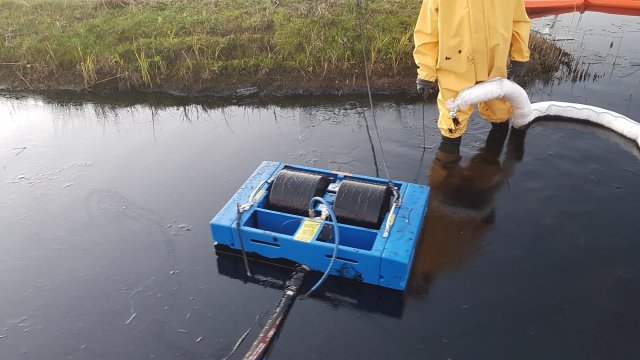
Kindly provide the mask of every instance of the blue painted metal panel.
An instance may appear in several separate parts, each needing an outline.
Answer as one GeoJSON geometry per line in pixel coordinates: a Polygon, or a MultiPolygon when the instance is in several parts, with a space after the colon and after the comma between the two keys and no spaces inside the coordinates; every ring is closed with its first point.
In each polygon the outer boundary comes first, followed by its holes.
{"type": "Polygon", "coordinates": [[[412,184],[408,184],[402,205],[399,210],[393,228],[393,236],[390,235],[381,257],[380,281],[379,285],[386,287],[399,288],[404,289],[411,269],[417,241],[420,235],[421,227],[415,228],[416,223],[422,224],[426,214],[429,192],[429,187],[412,184]]]}
{"type": "MultiPolygon", "coordinates": [[[[429,187],[397,181],[393,181],[402,196],[402,204],[398,209],[388,237],[383,236],[387,215],[380,229],[368,229],[339,223],[338,230],[340,234],[341,242],[331,274],[362,281],[371,284],[399,290],[405,289],[412,263],[416,245],[427,208],[429,187]]],[[[331,234],[330,228],[326,228],[324,232],[319,231],[307,242],[294,239],[296,233],[307,218],[295,215],[268,210],[265,205],[268,194],[268,186],[264,186],[265,191],[259,192],[255,204],[241,215],[239,227],[246,251],[256,253],[262,256],[275,259],[282,258],[306,265],[317,271],[324,271],[329,264],[334,247],[332,239],[323,234],[331,234]]],[[[263,162],[233,197],[213,219],[210,224],[214,241],[219,244],[223,244],[235,249],[240,249],[240,239],[238,235],[237,212],[237,204],[244,204],[248,202],[252,192],[263,182],[274,178],[281,169],[286,168],[328,175],[336,184],[347,178],[383,184],[388,183],[385,179],[338,173],[307,167],[287,165],[274,162],[263,162]]],[[[335,199],[335,195],[327,192],[324,197],[331,205],[335,199]]],[[[319,224],[320,228],[333,226],[331,221],[319,224]]]]}

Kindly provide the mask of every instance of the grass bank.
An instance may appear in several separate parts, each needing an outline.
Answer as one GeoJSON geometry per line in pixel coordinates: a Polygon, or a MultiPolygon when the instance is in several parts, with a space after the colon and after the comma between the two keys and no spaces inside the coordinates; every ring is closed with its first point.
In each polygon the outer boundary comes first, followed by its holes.
{"type": "MultiPolygon", "coordinates": [[[[35,89],[64,88],[97,91],[145,89],[191,93],[229,94],[239,88],[255,87],[272,94],[301,93],[334,93],[362,91],[364,84],[362,52],[358,13],[354,0],[43,0],[0,0],[0,30],[5,34],[0,47],[0,82],[12,88],[35,89]]],[[[367,48],[373,85],[376,90],[393,92],[413,89],[415,76],[412,33],[420,4],[419,0],[363,0],[363,14],[367,48]]]]}

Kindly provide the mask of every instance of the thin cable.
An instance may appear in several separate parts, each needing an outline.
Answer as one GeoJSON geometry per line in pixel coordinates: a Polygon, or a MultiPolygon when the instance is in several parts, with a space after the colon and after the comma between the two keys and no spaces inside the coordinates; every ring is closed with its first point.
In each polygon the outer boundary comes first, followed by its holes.
{"type": "Polygon", "coordinates": [[[227,360],[231,358],[237,351],[240,346],[244,341],[249,334],[259,322],[262,315],[258,315],[255,320],[251,327],[246,330],[241,336],[236,343],[229,354],[221,360],[227,360]]]}
{"type": "Polygon", "coordinates": [[[367,120],[365,112],[362,113],[365,123],[366,131],[368,136],[369,142],[371,146],[372,156],[373,154],[373,159],[376,171],[376,177],[380,177],[380,167],[377,160],[374,143],[372,138],[370,129],[369,124],[367,120]]]}
{"type": "Polygon", "coordinates": [[[327,268],[322,276],[310,290],[302,296],[305,297],[310,296],[325,280],[328,276],[332,268],[334,263],[337,256],[339,245],[339,239],[338,222],[336,217],[332,208],[326,200],[320,197],[315,197],[310,200],[309,207],[310,211],[314,209],[314,205],[316,201],[321,203],[325,205],[332,219],[335,237],[335,243],[333,255],[327,268]]]}
{"type": "Polygon", "coordinates": [[[423,102],[422,107],[422,119],[423,137],[423,150],[426,150],[426,135],[425,116],[425,105],[423,102]]]}
{"type": "Polygon", "coordinates": [[[249,204],[253,205],[255,198],[256,194],[257,194],[264,184],[268,183],[268,181],[263,181],[254,189],[249,198],[249,204]]]}
{"type": "Polygon", "coordinates": [[[364,67],[366,79],[368,94],[373,121],[374,127],[377,137],[379,145],[384,169],[389,183],[391,183],[391,179],[382,145],[380,134],[378,129],[372,97],[372,95],[368,70],[368,62],[366,54],[366,42],[364,30],[363,16],[361,0],[356,0],[357,4],[358,11],[359,17],[359,25],[361,36],[361,40],[363,51],[364,67]]]}
{"type": "MultiPolygon", "coordinates": [[[[426,136],[425,115],[425,105],[423,102],[422,107],[422,114],[423,136],[423,140],[422,153],[418,167],[417,173],[415,178],[413,183],[417,183],[419,179],[421,172],[426,152],[427,147],[426,144],[426,136]]],[[[426,98],[425,101],[426,103],[426,98]]]]}
{"type": "Polygon", "coordinates": [[[261,188],[266,184],[270,184],[274,179],[270,179],[267,181],[263,181],[254,189],[250,195],[248,203],[243,204],[237,203],[236,229],[241,247],[242,256],[247,276],[252,276],[249,266],[248,261],[241,230],[241,216],[243,212],[249,209],[254,205],[255,201],[255,197],[261,188]]]}
{"type": "Polygon", "coordinates": [[[366,42],[364,30],[364,24],[362,6],[361,0],[356,0],[359,17],[359,24],[363,53],[364,67],[369,101],[372,114],[373,123],[379,146],[384,169],[389,186],[394,195],[393,204],[400,207],[401,197],[399,192],[395,185],[393,184],[386,160],[386,158],[382,144],[381,137],[379,132],[373,103],[370,83],[368,62],[366,54],[366,42]]]}
{"type": "MultiPolygon", "coordinates": [[[[295,268],[292,266],[287,265],[279,264],[276,262],[267,261],[262,259],[256,258],[251,258],[252,262],[257,262],[268,265],[281,268],[291,270],[295,268]]],[[[226,255],[229,256],[241,257],[241,255],[238,255],[237,252],[231,252],[218,249],[216,249],[216,253],[221,253],[226,255]]]]}
{"type": "Polygon", "coordinates": [[[236,227],[238,236],[241,247],[242,256],[244,263],[247,276],[252,276],[249,266],[246,252],[240,227],[242,210],[242,206],[238,202],[237,207],[236,227]]]}

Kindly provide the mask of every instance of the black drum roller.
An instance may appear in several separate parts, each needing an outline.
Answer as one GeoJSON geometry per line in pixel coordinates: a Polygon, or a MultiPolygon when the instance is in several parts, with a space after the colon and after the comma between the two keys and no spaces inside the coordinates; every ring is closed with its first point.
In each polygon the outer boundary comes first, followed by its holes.
{"type": "Polygon", "coordinates": [[[391,190],[388,185],[377,184],[352,180],[344,180],[341,184],[337,193],[334,205],[334,212],[340,223],[375,229],[379,229],[384,218],[390,207],[391,197],[391,190]]]}
{"type": "Polygon", "coordinates": [[[322,197],[325,193],[330,182],[330,180],[327,176],[306,172],[283,169],[277,175],[270,189],[268,200],[269,204],[268,208],[272,210],[282,212],[304,216],[308,216],[309,201],[316,196],[322,197]]]}

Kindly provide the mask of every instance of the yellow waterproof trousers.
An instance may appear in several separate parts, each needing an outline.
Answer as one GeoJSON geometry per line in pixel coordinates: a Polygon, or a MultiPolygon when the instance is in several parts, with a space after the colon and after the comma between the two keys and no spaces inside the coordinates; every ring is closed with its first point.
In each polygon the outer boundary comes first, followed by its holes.
{"type": "MultiPolygon", "coordinates": [[[[418,78],[430,81],[437,81],[441,89],[438,100],[440,115],[438,125],[443,135],[454,138],[462,135],[467,126],[467,121],[473,109],[458,112],[459,123],[454,123],[445,106],[446,100],[454,98],[462,89],[493,78],[507,76],[507,65],[509,60],[524,62],[528,61],[530,56],[528,47],[530,28],[530,23],[523,0],[423,0],[414,35],[415,44],[414,58],[418,68],[418,78]]],[[[511,106],[502,100],[494,100],[479,105],[480,114],[486,119],[493,122],[504,122],[511,116],[511,106]]]]}
{"type": "MultiPolygon", "coordinates": [[[[455,98],[459,92],[441,87],[437,100],[439,112],[438,126],[442,135],[451,138],[455,138],[459,137],[466,131],[469,118],[474,110],[473,106],[466,109],[460,109],[457,113],[458,118],[457,122],[452,119],[446,106],[446,100],[455,98]]],[[[512,107],[510,103],[502,99],[496,99],[478,104],[478,109],[481,116],[490,122],[497,123],[508,121],[512,114],[512,107]]]]}

